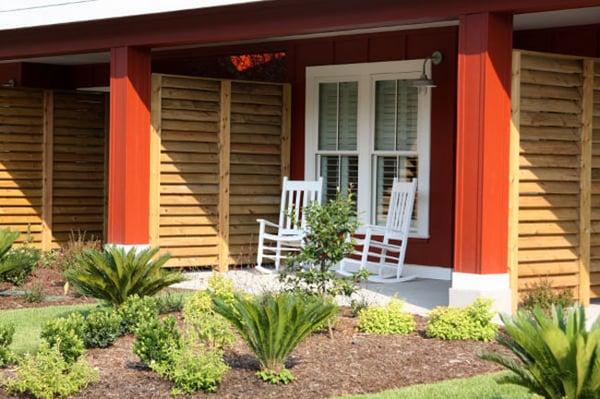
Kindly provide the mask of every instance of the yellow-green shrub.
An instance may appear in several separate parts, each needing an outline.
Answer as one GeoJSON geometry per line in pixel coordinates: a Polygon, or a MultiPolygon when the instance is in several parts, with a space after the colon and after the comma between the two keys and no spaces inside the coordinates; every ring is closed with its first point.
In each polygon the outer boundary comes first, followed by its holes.
{"type": "Polygon", "coordinates": [[[492,301],[488,299],[480,299],[476,300],[473,304],[465,308],[447,307],[437,307],[430,312],[426,330],[427,336],[447,340],[473,340],[490,341],[495,338],[497,331],[497,325],[492,322],[494,314],[491,310],[492,301]]]}
{"type": "MultiPolygon", "coordinates": [[[[230,323],[221,316],[213,311],[213,296],[207,291],[198,291],[191,296],[184,306],[183,311],[184,320],[186,325],[197,340],[211,348],[215,348],[219,349],[234,343],[235,337],[230,327],[230,323]]],[[[223,298],[224,302],[228,300],[223,298]]]]}
{"type": "Polygon", "coordinates": [[[4,382],[5,389],[11,393],[24,394],[28,397],[40,399],[53,399],[57,397],[66,398],[84,388],[89,384],[98,380],[98,372],[89,365],[85,359],[80,359],[70,365],[63,357],[57,347],[50,347],[47,342],[42,342],[36,355],[26,354],[19,363],[15,377],[4,382]]]}
{"type": "Polygon", "coordinates": [[[405,335],[415,330],[416,324],[413,316],[403,310],[403,302],[393,298],[386,306],[372,306],[361,309],[358,313],[358,327],[361,332],[383,335],[405,335]]]}

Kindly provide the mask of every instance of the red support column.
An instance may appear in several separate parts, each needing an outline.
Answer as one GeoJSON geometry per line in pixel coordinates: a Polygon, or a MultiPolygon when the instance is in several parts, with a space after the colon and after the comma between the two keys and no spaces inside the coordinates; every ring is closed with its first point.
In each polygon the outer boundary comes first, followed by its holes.
{"type": "Polygon", "coordinates": [[[457,128],[455,243],[453,289],[481,291],[487,289],[506,290],[508,282],[507,265],[509,190],[509,161],[510,99],[512,45],[512,15],[487,13],[461,15],[459,33],[457,128]],[[476,275],[488,275],[478,279],[476,275]]]}
{"type": "Polygon", "coordinates": [[[150,123],[150,94],[151,80],[150,51],[146,49],[130,47],[111,48],[110,92],[109,175],[107,242],[111,244],[132,245],[147,245],[149,241],[150,123]]]}

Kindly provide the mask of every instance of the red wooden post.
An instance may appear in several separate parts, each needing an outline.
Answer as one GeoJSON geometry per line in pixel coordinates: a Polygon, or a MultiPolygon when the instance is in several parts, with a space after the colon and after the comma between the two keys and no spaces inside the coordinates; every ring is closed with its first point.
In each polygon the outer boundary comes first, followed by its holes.
{"type": "Polygon", "coordinates": [[[461,15],[459,32],[458,92],[457,115],[456,196],[453,289],[450,294],[450,301],[462,302],[466,299],[463,291],[469,292],[467,296],[487,296],[496,297],[501,294],[503,301],[508,287],[507,259],[508,241],[509,171],[510,94],[512,46],[512,15],[487,13],[461,15]]]}
{"type": "Polygon", "coordinates": [[[149,239],[150,127],[150,93],[151,81],[150,50],[132,47],[111,48],[110,91],[109,177],[107,242],[111,244],[134,245],[148,245],[149,239]]]}

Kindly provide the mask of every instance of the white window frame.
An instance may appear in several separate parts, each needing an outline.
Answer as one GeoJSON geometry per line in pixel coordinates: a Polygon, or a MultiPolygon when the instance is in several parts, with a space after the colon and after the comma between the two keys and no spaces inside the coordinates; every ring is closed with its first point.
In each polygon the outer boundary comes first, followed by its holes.
{"type": "MultiPolygon", "coordinates": [[[[375,180],[375,170],[374,163],[375,155],[391,154],[395,156],[414,155],[414,151],[375,151],[375,84],[376,80],[419,79],[421,75],[424,59],[413,60],[306,67],[305,156],[305,179],[316,179],[319,168],[317,154],[326,155],[327,151],[318,151],[319,84],[329,82],[343,82],[354,81],[358,82],[357,146],[358,158],[358,191],[357,202],[359,218],[362,225],[374,224],[375,180]]],[[[418,180],[417,223],[409,236],[417,238],[429,238],[429,202],[430,160],[431,98],[431,88],[419,88],[417,131],[418,180]]],[[[429,67],[427,73],[432,74],[429,67]]]]}

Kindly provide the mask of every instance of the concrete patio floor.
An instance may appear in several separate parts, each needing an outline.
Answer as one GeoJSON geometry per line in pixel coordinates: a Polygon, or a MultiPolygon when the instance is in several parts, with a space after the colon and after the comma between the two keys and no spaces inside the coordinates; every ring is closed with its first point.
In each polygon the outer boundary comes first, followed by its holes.
{"type": "MultiPolygon", "coordinates": [[[[354,294],[353,298],[366,300],[370,304],[383,304],[395,297],[405,301],[405,309],[411,313],[424,315],[437,306],[448,306],[448,290],[450,286],[450,281],[429,279],[417,279],[408,282],[380,284],[367,282],[362,284],[358,293],[354,294]]],[[[277,290],[282,287],[276,275],[270,274],[262,274],[251,268],[227,271],[226,276],[233,281],[234,287],[254,294],[277,290]]],[[[174,288],[191,289],[195,290],[206,288],[208,279],[211,275],[212,271],[186,272],[188,280],[173,286],[174,288]]],[[[349,305],[348,299],[339,299],[340,304],[349,305]]]]}

